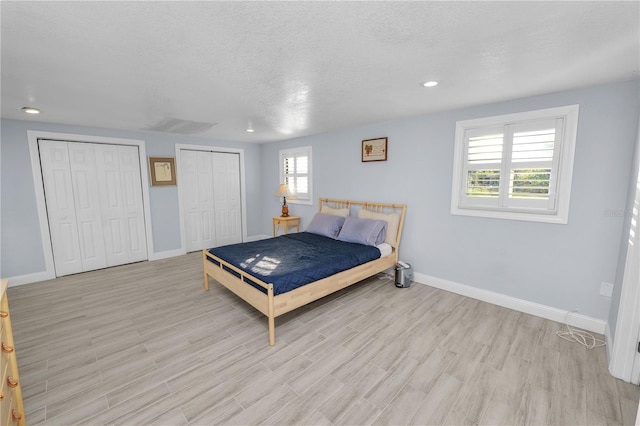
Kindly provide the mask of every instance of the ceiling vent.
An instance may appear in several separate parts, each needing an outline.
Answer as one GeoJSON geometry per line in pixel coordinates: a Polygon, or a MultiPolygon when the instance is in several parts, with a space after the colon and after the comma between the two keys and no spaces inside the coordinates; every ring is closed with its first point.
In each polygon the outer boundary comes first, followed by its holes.
{"type": "Polygon", "coordinates": [[[166,118],[154,125],[146,128],[143,130],[148,130],[167,133],[188,134],[192,134],[203,133],[218,123],[209,123],[184,120],[173,118],[166,118]]]}

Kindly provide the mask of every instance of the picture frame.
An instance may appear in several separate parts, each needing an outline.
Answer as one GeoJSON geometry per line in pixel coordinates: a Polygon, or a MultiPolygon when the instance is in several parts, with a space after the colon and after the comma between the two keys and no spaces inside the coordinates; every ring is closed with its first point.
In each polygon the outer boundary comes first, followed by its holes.
{"type": "Polygon", "coordinates": [[[149,157],[149,166],[151,181],[151,186],[176,186],[177,184],[176,178],[175,157],[149,157]]]}
{"type": "Polygon", "coordinates": [[[362,154],[361,161],[364,162],[383,161],[387,161],[388,145],[388,138],[386,137],[372,139],[362,140],[362,154]]]}

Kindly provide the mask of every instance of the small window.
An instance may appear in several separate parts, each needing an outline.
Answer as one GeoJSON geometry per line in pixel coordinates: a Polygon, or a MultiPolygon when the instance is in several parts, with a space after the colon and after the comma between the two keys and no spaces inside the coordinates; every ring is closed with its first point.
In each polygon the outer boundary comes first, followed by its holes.
{"type": "Polygon", "coordinates": [[[451,210],[451,214],[559,223],[567,224],[578,113],[578,105],[568,106],[457,122],[456,129],[454,169],[451,210]]]}
{"type": "Polygon", "coordinates": [[[288,185],[290,190],[295,195],[294,199],[287,199],[288,203],[297,204],[312,204],[312,158],[311,154],[312,150],[310,146],[280,151],[280,181],[288,185]]]}

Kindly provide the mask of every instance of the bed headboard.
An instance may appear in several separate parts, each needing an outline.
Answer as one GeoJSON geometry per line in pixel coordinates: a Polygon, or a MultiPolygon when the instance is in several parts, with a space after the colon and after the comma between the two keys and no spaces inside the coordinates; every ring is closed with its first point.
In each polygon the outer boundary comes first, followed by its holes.
{"type": "Polygon", "coordinates": [[[397,233],[394,246],[397,252],[400,244],[405,216],[406,210],[406,204],[396,204],[373,202],[366,202],[347,200],[343,200],[324,198],[320,198],[319,201],[318,211],[321,211],[323,206],[325,206],[336,209],[349,209],[350,216],[357,216],[358,210],[363,209],[373,213],[390,215],[395,214],[399,216],[399,219],[397,227],[397,233]]]}

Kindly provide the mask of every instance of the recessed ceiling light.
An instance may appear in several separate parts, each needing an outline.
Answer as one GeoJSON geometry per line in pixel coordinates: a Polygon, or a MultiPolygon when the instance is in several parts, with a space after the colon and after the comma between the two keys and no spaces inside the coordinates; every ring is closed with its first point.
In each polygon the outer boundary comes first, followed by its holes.
{"type": "Polygon", "coordinates": [[[424,83],[423,86],[428,87],[433,87],[438,85],[438,82],[436,81],[428,81],[424,83]]]}
{"type": "Polygon", "coordinates": [[[22,111],[29,114],[39,114],[40,112],[40,110],[36,108],[30,107],[24,107],[23,106],[22,111]]]}
{"type": "Polygon", "coordinates": [[[247,128],[246,131],[247,132],[251,133],[255,131],[254,130],[253,128],[247,128]]]}

